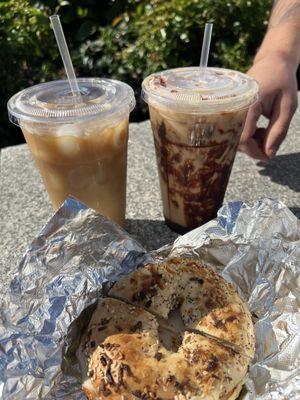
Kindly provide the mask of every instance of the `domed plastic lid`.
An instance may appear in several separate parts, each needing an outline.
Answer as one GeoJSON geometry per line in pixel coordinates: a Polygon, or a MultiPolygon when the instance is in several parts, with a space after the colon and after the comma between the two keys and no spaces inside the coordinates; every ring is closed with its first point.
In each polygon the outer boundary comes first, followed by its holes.
{"type": "Polygon", "coordinates": [[[43,122],[58,123],[71,122],[98,117],[105,119],[110,117],[115,113],[124,111],[131,112],[135,105],[135,100],[134,93],[131,87],[122,82],[108,79],[94,78],[78,78],[78,83],[81,94],[81,99],[76,100],[72,94],[68,81],[66,80],[53,81],[36,85],[21,91],[14,95],[8,102],[8,109],[10,120],[14,123],[18,125],[20,120],[25,120],[33,122],[43,122]]]}
{"type": "Polygon", "coordinates": [[[155,104],[159,107],[165,107],[183,112],[212,113],[216,111],[228,111],[248,107],[257,99],[258,89],[258,84],[254,79],[242,73],[232,70],[217,68],[207,68],[203,74],[199,67],[187,67],[163,71],[149,76],[143,81],[142,88],[142,95],[145,101],[151,105],[155,104]]]}

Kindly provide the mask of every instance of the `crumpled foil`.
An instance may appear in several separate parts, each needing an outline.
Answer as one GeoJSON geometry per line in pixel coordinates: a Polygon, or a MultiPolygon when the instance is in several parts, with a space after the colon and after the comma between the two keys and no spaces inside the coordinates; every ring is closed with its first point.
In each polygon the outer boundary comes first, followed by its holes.
{"type": "Polygon", "coordinates": [[[68,199],[48,223],[28,248],[20,264],[18,273],[10,284],[10,300],[1,308],[0,339],[0,397],[5,400],[32,399],[64,399],[73,400],[86,399],[80,389],[80,375],[75,353],[83,328],[88,322],[97,300],[115,280],[147,262],[177,255],[194,255],[212,266],[237,287],[240,294],[248,303],[254,319],[256,336],[256,355],[251,365],[246,383],[247,392],[243,398],[247,400],[263,400],[300,399],[300,393],[300,222],[284,204],[275,200],[263,199],[251,206],[238,202],[229,202],[220,209],[216,219],[178,238],[174,243],[147,254],[145,249],[116,224],[73,199],[68,199]]]}

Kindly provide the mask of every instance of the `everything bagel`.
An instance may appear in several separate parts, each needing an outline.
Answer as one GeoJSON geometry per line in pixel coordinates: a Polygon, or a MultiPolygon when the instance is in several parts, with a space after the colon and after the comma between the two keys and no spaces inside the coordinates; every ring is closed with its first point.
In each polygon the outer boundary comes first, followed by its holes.
{"type": "Polygon", "coordinates": [[[238,398],[250,361],[254,354],[254,340],[253,327],[249,311],[232,286],[210,268],[202,265],[193,259],[174,258],[159,264],[150,264],[127,275],[113,286],[108,294],[108,298],[100,299],[86,331],[82,338],[80,347],[77,354],[79,360],[83,378],[83,389],[89,399],[130,399],[156,400],[213,399],[232,400],[238,398]]]}
{"type": "Polygon", "coordinates": [[[178,310],[182,319],[184,326],[188,328],[194,328],[218,338],[232,343],[240,348],[248,357],[252,358],[255,350],[254,332],[250,313],[246,303],[241,299],[232,285],[226,281],[209,267],[202,264],[197,260],[189,258],[174,258],[160,264],[150,264],[126,276],[115,284],[108,294],[123,301],[130,302],[166,319],[174,309],[178,310]]]}

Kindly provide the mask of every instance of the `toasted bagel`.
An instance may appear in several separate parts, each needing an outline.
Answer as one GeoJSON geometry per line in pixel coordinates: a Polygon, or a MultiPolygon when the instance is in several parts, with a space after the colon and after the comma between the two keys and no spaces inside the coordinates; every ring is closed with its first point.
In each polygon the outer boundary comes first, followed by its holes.
{"type": "Polygon", "coordinates": [[[210,268],[192,259],[175,258],[159,264],[150,264],[137,270],[118,281],[109,292],[107,298],[100,299],[86,331],[83,336],[77,353],[83,377],[83,389],[89,400],[103,399],[114,400],[118,399],[189,400],[205,399],[210,400],[233,400],[238,397],[251,359],[254,353],[254,342],[253,327],[247,306],[238,295],[234,288],[210,268]],[[243,352],[233,351],[228,342],[242,347],[243,352]],[[188,329],[197,329],[204,334],[188,331],[188,329]]]}
{"type": "Polygon", "coordinates": [[[184,333],[182,342],[178,349],[174,348],[169,350],[164,346],[158,324],[154,316],[148,312],[138,307],[134,307],[115,299],[106,298],[100,300],[90,322],[88,329],[82,341],[78,355],[83,375],[83,389],[89,399],[164,399],[225,399],[245,376],[248,363],[244,358],[212,340],[192,333],[184,333]]]}
{"type": "Polygon", "coordinates": [[[162,263],[156,264],[149,264],[124,277],[113,286],[109,293],[110,296],[135,304],[167,319],[172,311],[177,308],[184,325],[188,328],[194,328],[240,347],[247,356],[253,358],[255,348],[254,331],[250,313],[246,304],[237,293],[234,287],[209,267],[194,259],[188,258],[174,258],[162,263]]]}

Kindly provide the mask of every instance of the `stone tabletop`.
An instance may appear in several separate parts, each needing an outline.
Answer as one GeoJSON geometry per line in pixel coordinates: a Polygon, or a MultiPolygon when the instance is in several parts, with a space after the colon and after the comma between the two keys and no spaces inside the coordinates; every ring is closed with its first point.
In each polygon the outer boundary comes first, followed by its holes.
{"type": "MultiPolygon", "coordinates": [[[[38,173],[31,158],[26,145],[4,148],[1,152],[0,189],[0,219],[1,223],[0,266],[1,275],[0,288],[0,302],[7,290],[7,285],[13,275],[17,270],[18,264],[23,253],[36,235],[51,216],[52,210],[38,173]]],[[[127,218],[127,230],[134,236],[148,249],[154,249],[174,240],[178,236],[164,224],[163,219],[152,135],[149,121],[130,124],[130,131],[128,165],[127,218]]],[[[281,199],[300,219],[300,111],[298,110],[292,122],[288,135],[277,156],[267,164],[255,161],[243,154],[238,153],[234,165],[226,194],[225,201],[239,199],[251,204],[261,197],[269,197],[281,199]]]]}

